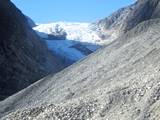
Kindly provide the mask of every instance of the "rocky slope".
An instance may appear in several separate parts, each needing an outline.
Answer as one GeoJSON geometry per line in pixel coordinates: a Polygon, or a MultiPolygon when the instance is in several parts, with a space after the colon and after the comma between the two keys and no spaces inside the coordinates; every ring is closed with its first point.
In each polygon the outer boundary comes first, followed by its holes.
{"type": "Polygon", "coordinates": [[[50,53],[47,48],[45,44],[36,34],[30,27],[26,18],[10,1],[11,0],[0,0],[0,99],[3,99],[12,94],[24,88],[48,74],[52,72],[56,72],[61,69],[63,65],[61,60],[57,56],[50,53]]]}
{"type": "Polygon", "coordinates": [[[102,33],[106,33],[106,39],[109,40],[113,40],[117,38],[133,28],[137,25],[143,21],[151,19],[159,18],[160,16],[160,10],[159,5],[160,7],[160,1],[158,0],[137,0],[137,2],[127,7],[125,7],[117,11],[110,16],[97,22],[96,24],[97,24],[101,30],[102,33]]]}
{"type": "MultiPolygon", "coordinates": [[[[129,31],[124,35],[120,37],[113,42],[88,57],[88,58],[81,61],[62,71],[55,75],[50,75],[42,79],[36,83],[14,95],[4,101],[0,102],[0,115],[2,120],[60,120],[99,120],[159,120],[160,118],[160,69],[160,33],[160,19],[154,16],[153,19],[145,20],[129,31]]],[[[157,0],[150,0],[150,2],[154,2],[157,0]]],[[[155,8],[159,8],[159,4],[158,6],[155,8]]]]}
{"type": "Polygon", "coordinates": [[[45,120],[56,120],[61,119],[63,120],[68,119],[75,120],[73,119],[85,120],[89,119],[94,120],[136,120],[142,120],[151,119],[160,120],[159,111],[159,91],[160,87],[159,85],[160,81],[159,80],[160,76],[159,71],[160,58],[159,54],[160,50],[160,26],[160,21],[159,19],[153,20],[142,23],[134,29],[105,48],[104,48],[93,54],[86,59],[55,75],[51,75],[43,79],[24,90],[0,103],[0,110],[1,116],[8,115],[2,118],[5,120],[24,119],[45,120]],[[11,112],[12,114],[6,115],[11,112]]]}

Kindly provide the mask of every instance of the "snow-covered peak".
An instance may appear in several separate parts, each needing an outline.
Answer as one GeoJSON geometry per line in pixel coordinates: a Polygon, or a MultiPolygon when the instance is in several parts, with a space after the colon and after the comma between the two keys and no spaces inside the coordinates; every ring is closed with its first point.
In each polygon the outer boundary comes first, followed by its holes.
{"type": "Polygon", "coordinates": [[[99,43],[101,39],[98,35],[98,32],[95,30],[93,30],[90,23],[83,23],[73,22],[75,23],[67,22],[53,22],[55,23],[41,24],[37,24],[39,25],[33,28],[33,29],[41,33],[52,34],[54,32],[56,32],[57,28],[60,28],[64,30],[67,34],[67,39],[70,40],[80,41],[83,42],[94,43],[98,44],[99,43]]]}

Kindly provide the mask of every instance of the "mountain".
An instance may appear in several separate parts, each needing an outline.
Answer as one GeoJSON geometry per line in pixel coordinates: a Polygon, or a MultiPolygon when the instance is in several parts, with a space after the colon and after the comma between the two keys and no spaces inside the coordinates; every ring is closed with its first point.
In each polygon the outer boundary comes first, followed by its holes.
{"type": "Polygon", "coordinates": [[[107,33],[105,34],[108,41],[109,40],[113,40],[117,38],[133,28],[137,25],[143,21],[151,19],[159,18],[160,16],[159,6],[160,6],[159,0],[154,0],[154,2],[151,1],[153,0],[137,0],[136,3],[135,3],[131,5],[120,9],[114,13],[110,16],[97,22],[96,24],[101,30],[102,33],[107,33]]]}
{"type": "Polygon", "coordinates": [[[97,28],[98,26],[102,34],[103,32],[104,34],[106,39],[110,41],[114,40],[120,36],[120,35],[124,33],[123,25],[126,24],[126,20],[129,15],[129,14],[132,10],[134,6],[135,5],[133,5],[126,7],[122,8],[110,15],[110,16],[96,22],[95,25],[97,25],[97,28]]]}
{"type": "Polygon", "coordinates": [[[92,53],[103,46],[101,44],[102,41],[100,37],[99,36],[97,31],[93,29],[95,27],[89,23],[78,23],[60,22],[56,22],[54,23],[43,24],[39,24],[35,27],[32,28],[36,31],[36,32],[46,43],[49,49],[54,53],[55,53],[63,58],[66,64],[70,65],[74,63],[92,53]]]}
{"type": "Polygon", "coordinates": [[[159,75],[160,69],[159,67],[160,63],[160,19],[158,14],[160,2],[156,0],[138,0],[132,10],[137,12],[141,10],[139,4],[143,8],[148,7],[142,12],[148,14],[148,10],[154,9],[150,18],[148,17],[138,22],[130,24],[136,26],[134,27],[112,42],[105,47],[90,55],[85,59],[84,59],[55,75],[52,74],[29,86],[29,87],[10,97],[4,101],[0,102],[0,115],[2,120],[19,120],[23,119],[46,120],[85,120],[89,119],[94,120],[159,120],[160,118],[160,73],[159,75]],[[155,8],[151,8],[153,4],[155,8]]]}
{"type": "Polygon", "coordinates": [[[30,27],[36,27],[36,24],[30,17],[26,16],[26,18],[30,27]]]}
{"type": "Polygon", "coordinates": [[[52,72],[53,73],[54,73],[60,70],[64,67],[63,62],[60,57],[57,56],[50,52],[47,48],[47,47],[41,38],[38,36],[36,34],[29,25],[25,15],[23,15],[20,10],[17,9],[10,1],[11,0],[0,0],[0,100],[1,100],[26,87],[36,81],[52,72]]]}

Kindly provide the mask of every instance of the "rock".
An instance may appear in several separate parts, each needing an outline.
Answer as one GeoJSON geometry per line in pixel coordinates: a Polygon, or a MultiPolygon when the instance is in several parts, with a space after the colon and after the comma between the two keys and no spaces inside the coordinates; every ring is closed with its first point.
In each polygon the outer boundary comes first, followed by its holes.
{"type": "MultiPolygon", "coordinates": [[[[134,28],[133,28],[105,47],[92,54],[85,59],[82,60],[66,69],[56,74],[49,75],[49,76],[42,79],[36,83],[3,101],[0,104],[0,116],[2,120],[18,120],[28,119],[35,120],[67,120],[137,120],[160,120],[160,76],[159,72],[160,62],[160,19],[157,15],[137,24],[134,28]]],[[[151,3],[155,1],[154,0],[150,0],[151,3]]],[[[157,5],[155,9],[159,8],[157,5]]],[[[143,0],[138,2],[143,2],[143,0]]]]}
{"type": "Polygon", "coordinates": [[[28,23],[30,26],[30,27],[34,28],[32,27],[36,27],[36,24],[30,17],[26,16],[28,23]]]}
{"type": "Polygon", "coordinates": [[[53,73],[57,72],[57,71],[62,69],[63,65],[59,57],[55,55],[50,53],[47,48],[45,44],[36,34],[31,28],[28,24],[28,23],[25,16],[8,0],[8,1],[4,0],[0,0],[0,59],[0,98],[1,100],[26,87],[45,76],[52,72],[53,73]]]}
{"type": "Polygon", "coordinates": [[[110,36],[105,40],[112,40],[117,38],[130,30],[140,23],[147,20],[151,19],[155,19],[160,17],[160,4],[159,0],[138,0],[136,3],[131,5],[127,7],[122,8],[115,12],[111,15],[108,17],[97,22],[97,24],[101,30],[102,33],[106,33],[106,36],[110,36]]]}

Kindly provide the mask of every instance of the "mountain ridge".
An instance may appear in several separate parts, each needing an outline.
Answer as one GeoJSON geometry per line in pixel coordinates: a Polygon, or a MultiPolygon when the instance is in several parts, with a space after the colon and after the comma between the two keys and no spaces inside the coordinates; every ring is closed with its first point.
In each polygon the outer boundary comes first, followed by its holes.
{"type": "Polygon", "coordinates": [[[159,14],[160,10],[159,6],[160,2],[159,0],[138,0],[133,4],[131,5],[120,9],[104,19],[101,20],[96,23],[99,28],[100,30],[101,28],[101,32],[106,34],[106,38],[108,38],[108,40],[113,40],[124,34],[128,31],[130,30],[140,23],[146,20],[152,19],[159,18],[160,16],[159,14]]]}

